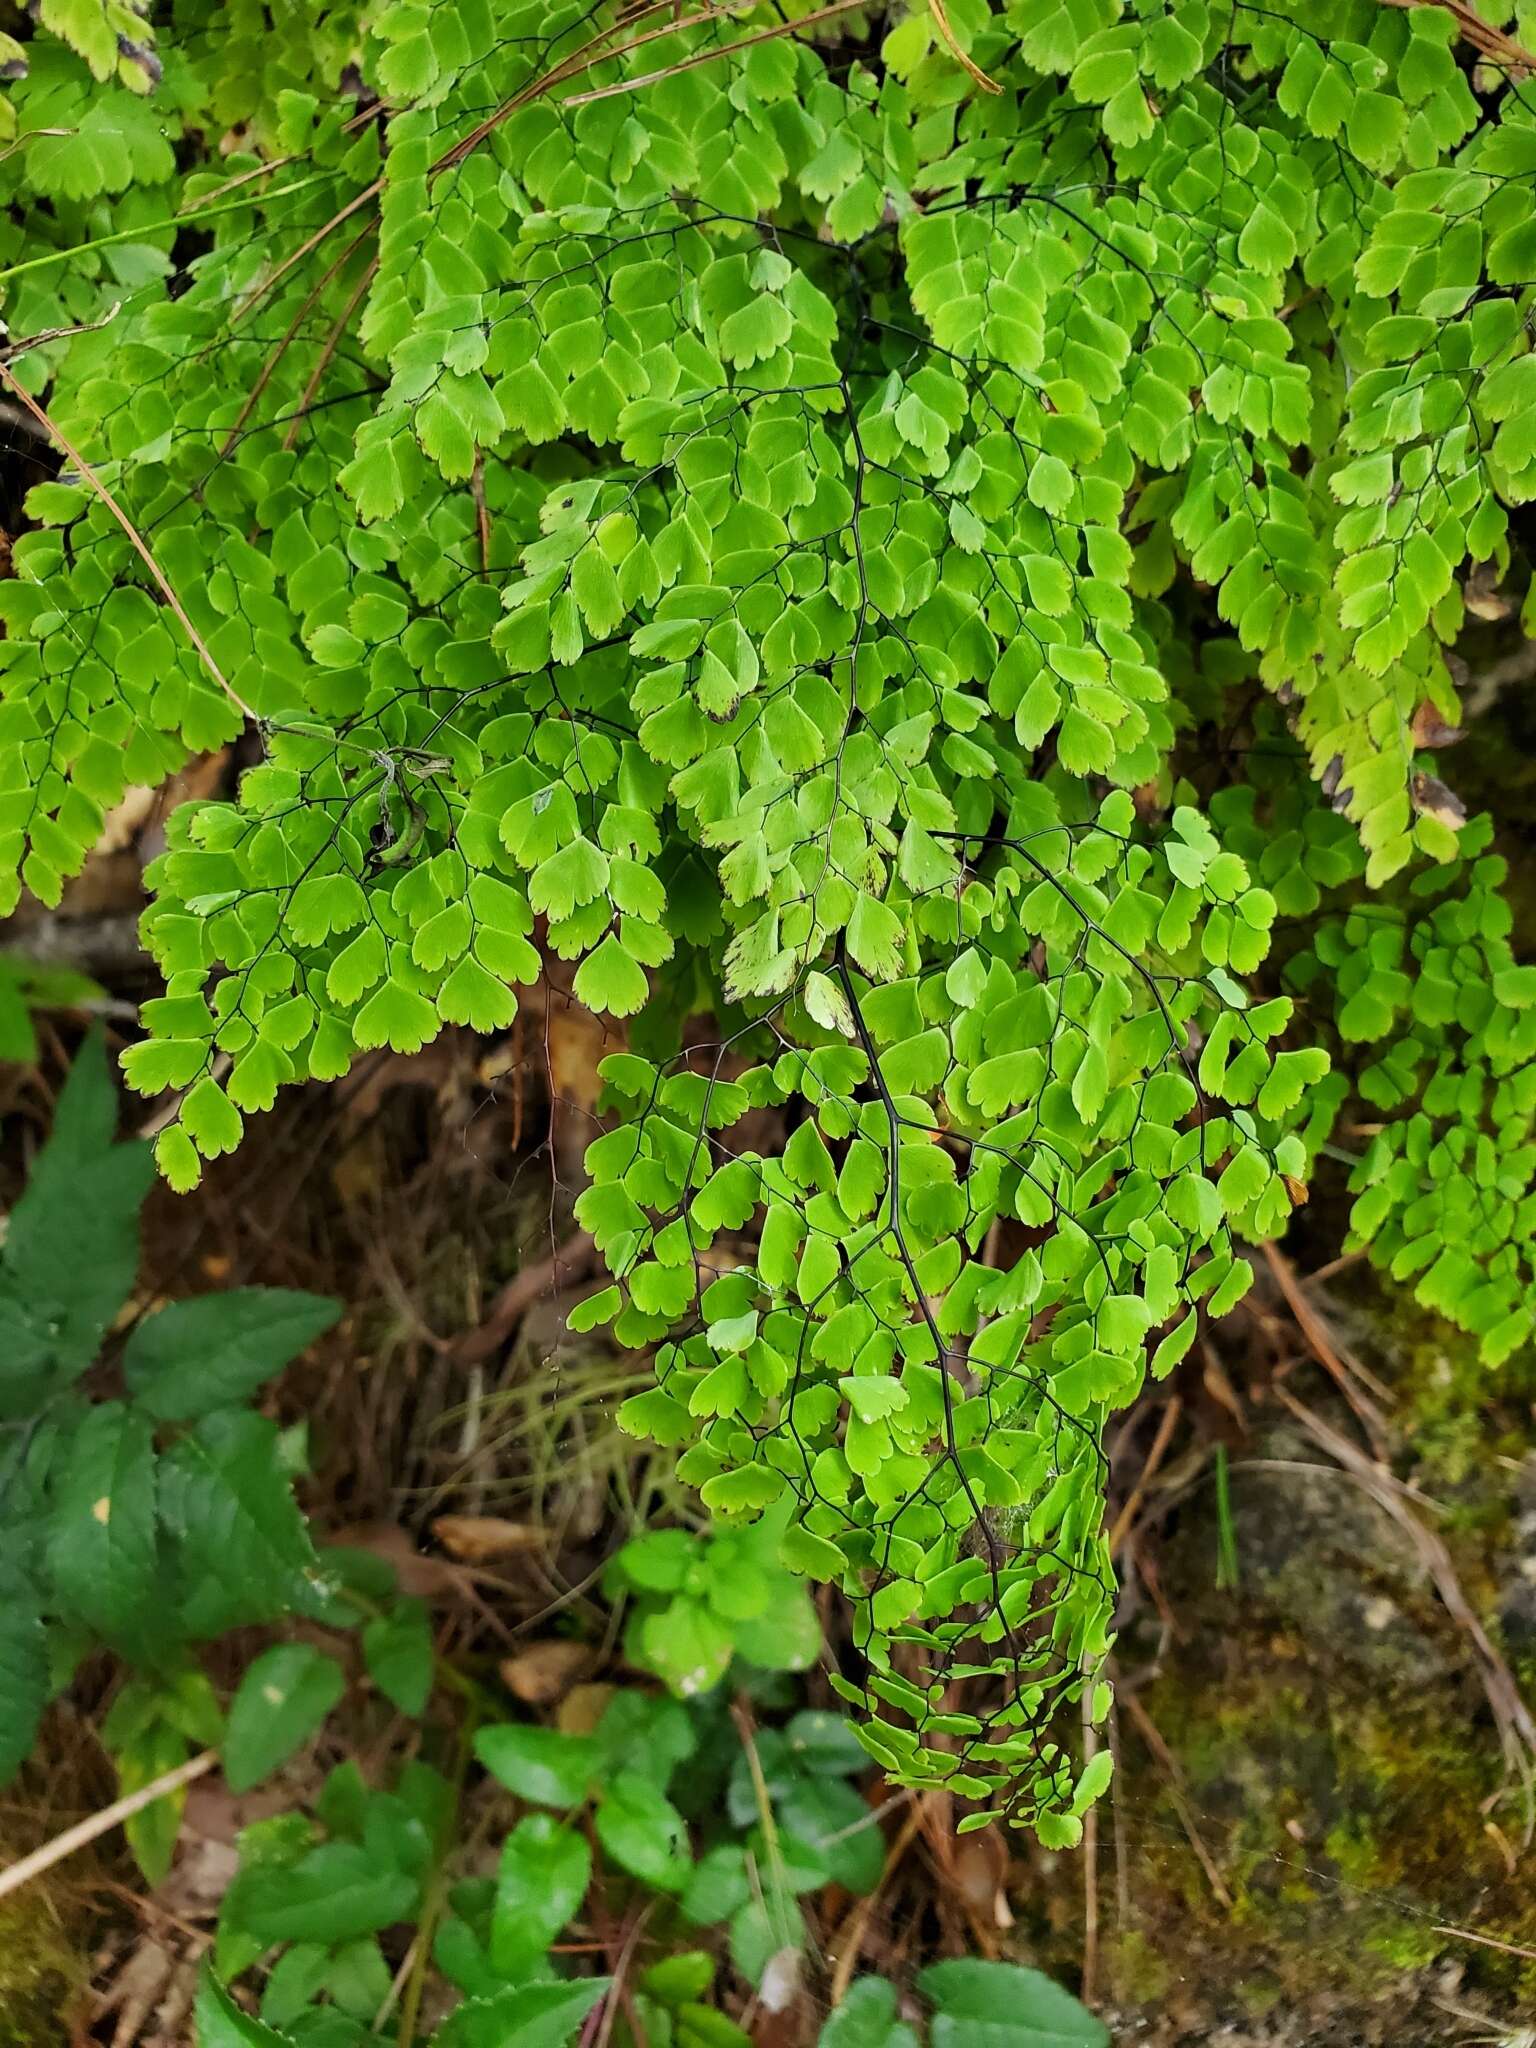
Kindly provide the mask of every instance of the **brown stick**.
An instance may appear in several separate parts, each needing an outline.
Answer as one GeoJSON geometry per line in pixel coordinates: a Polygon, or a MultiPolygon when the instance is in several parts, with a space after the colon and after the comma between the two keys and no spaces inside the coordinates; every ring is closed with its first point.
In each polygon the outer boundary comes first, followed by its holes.
{"type": "Polygon", "coordinates": [[[1164,1408],[1154,1439],[1141,1472],[1114,1525],[1109,1537],[1109,1549],[1112,1557],[1117,1553],[1129,1530],[1149,1484],[1165,1454],[1183,1407],[1182,1395],[1174,1394],[1164,1408]]]}
{"type": "Polygon", "coordinates": [[[1178,1763],[1144,1707],[1132,1691],[1123,1691],[1118,1701],[1135,1725],[1165,1776],[1179,1818],[1214,1895],[1229,1912],[1234,1908],[1233,1898],[1198,1830],[1184,1787],[1183,1775],[1178,1763]]]}
{"type": "MultiPolygon", "coordinates": [[[[1081,1973],[1081,1994],[1083,2002],[1091,2008],[1096,2003],[1099,1938],[1098,1885],[1099,1816],[1098,1805],[1089,1806],[1083,1817],[1084,1931],[1081,1973]]],[[[1084,1690],[1082,1697],[1083,1754],[1085,1766],[1098,1749],[1098,1732],[1091,1719],[1092,1690],[1091,1686],[1084,1690]]]]}
{"type": "Polygon", "coordinates": [[[270,351],[218,452],[221,460],[229,454],[236,444],[245,425],[282,358],[325,289],[374,228],[376,224],[370,221],[330,264],[301,303],[286,332],[270,351]]]}
{"type": "Polygon", "coordinates": [[[1266,1261],[1311,1351],[1338,1384],[1340,1390],[1376,1445],[1384,1439],[1384,1424],[1379,1411],[1354,1383],[1365,1375],[1345,1363],[1334,1346],[1324,1320],[1297,1283],[1292,1267],[1274,1243],[1266,1241],[1262,1247],[1266,1261]]]}
{"type": "Polygon", "coordinates": [[[608,61],[654,40],[715,19],[728,18],[728,10],[707,7],[695,15],[677,17],[675,0],[646,0],[624,12],[617,19],[539,77],[521,87],[473,129],[441,155],[430,167],[433,174],[462,162],[505,119],[555,86],[602,61],[608,61]],[[607,51],[599,47],[610,38],[649,16],[672,9],[673,19],[607,51]]]}
{"type": "Polygon", "coordinates": [[[1524,1959],[1536,1961],[1536,1950],[1446,1924],[1435,1924],[1431,1932],[1478,1944],[1524,1959]]]}
{"type": "Polygon", "coordinates": [[[1004,88],[983,71],[960,45],[948,17],[943,0],[930,0],[930,6],[936,26],[954,58],[981,89],[989,94],[998,95],[1004,88]]]}
{"type": "Polygon", "coordinates": [[[919,1800],[908,1815],[888,1851],[879,1877],[872,1891],[858,1901],[839,1931],[836,1961],[830,1988],[830,2003],[834,2008],[841,2003],[851,1982],[877,1904],[892,1875],[923,1825],[924,1804],[919,1800]]]}
{"type": "Polygon", "coordinates": [[[1363,1488],[1409,1537],[1447,1612],[1471,1642],[1508,1766],[1521,1780],[1527,1798],[1527,1843],[1536,1824],[1536,1724],[1512,1673],[1465,1597],[1449,1551],[1437,1532],[1427,1526],[1408,1504],[1406,1487],[1282,1387],[1275,1388],[1278,1397],[1303,1428],[1363,1488]]]}
{"type": "Polygon", "coordinates": [[[320,355],[306,384],[296,412],[286,431],[282,445],[286,452],[293,448],[325,372],[358,305],[379,270],[379,259],[375,256],[364,269],[323,343],[320,355]]]}
{"type": "Polygon", "coordinates": [[[462,1364],[475,1364],[489,1357],[503,1345],[521,1319],[537,1301],[590,1272],[596,1257],[596,1246],[589,1232],[579,1231],[539,1264],[522,1269],[500,1290],[479,1328],[465,1333],[454,1346],[454,1357],[462,1364]]]}
{"type": "Polygon", "coordinates": [[[1405,8],[1423,4],[1441,4],[1455,18],[1463,38],[1483,55],[1508,67],[1511,72],[1536,72],[1536,58],[1504,32],[1482,19],[1474,10],[1457,0],[1384,0],[1384,4],[1405,8]]]}
{"type": "Polygon", "coordinates": [[[471,496],[475,507],[482,577],[490,574],[491,532],[484,477],[484,450],[477,449],[470,482],[471,496]]]}
{"type": "MultiPolygon", "coordinates": [[[[558,104],[565,106],[576,106],[634,91],[677,75],[685,71],[733,54],[767,40],[780,38],[867,4],[869,0],[832,0],[832,4],[708,51],[698,52],[670,66],[607,86],[564,97],[558,104]]],[[[608,53],[616,56],[623,51],[608,53]]]]}
{"type": "Polygon", "coordinates": [[[229,317],[231,327],[237,324],[270,294],[284,278],[329,237],[331,233],[370,201],[382,193],[385,181],[380,177],[360,191],[289,256],[234,309],[229,317]]]}
{"type": "Polygon", "coordinates": [[[58,446],[101,499],[147,567],[156,584],[215,683],[246,719],[256,723],[257,715],[224,676],[212,654],[147,545],[95,470],[63,433],[39,402],[22,386],[6,362],[0,358],[0,374],[21,403],[58,446]]]}
{"type": "Polygon", "coordinates": [[[7,1896],[78,1850],[163,1797],[202,1776],[218,1762],[217,1754],[209,1749],[192,1758],[71,1827],[0,1873],[0,1897],[7,1896]]]}

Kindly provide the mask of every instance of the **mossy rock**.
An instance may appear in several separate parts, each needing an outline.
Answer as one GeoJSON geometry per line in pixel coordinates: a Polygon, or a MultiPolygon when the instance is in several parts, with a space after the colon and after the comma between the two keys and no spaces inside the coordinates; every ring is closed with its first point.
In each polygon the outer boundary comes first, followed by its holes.
{"type": "MultiPolygon", "coordinates": [[[[89,1980],[90,1961],[72,1939],[70,1923],[44,1885],[38,1882],[0,1903],[0,2048],[65,2048],[79,2036],[72,2020],[89,1980]]],[[[0,1864],[11,1859],[0,1851],[0,1864]]]]}
{"type": "MultiPolygon", "coordinates": [[[[1536,2011],[1536,1900],[1517,1854],[1525,1815],[1503,1758],[1470,1642],[1449,1615],[1400,1525],[1290,1421],[1255,1403],[1248,1438],[1232,1455],[1224,1521],[1210,1467],[1165,1526],[1155,1558],[1159,1599],[1129,1605],[1117,1653],[1122,1674],[1140,1674],[1136,1697],[1177,1764],[1176,1785],[1122,1709],[1115,1786],[1100,1832],[1100,1985],[1119,2037],[1167,2048],[1442,2048],[1453,2036],[1444,2001],[1515,2026],[1536,2011]],[[1220,1532],[1237,1550],[1237,1586],[1217,1585],[1220,1532]]],[[[1424,1515],[1450,1552],[1464,1595],[1536,1694],[1536,1358],[1490,1376],[1470,1341],[1400,1300],[1361,1267],[1328,1312],[1353,1351],[1394,1387],[1398,1471],[1438,1504],[1424,1515]]],[[[1064,1973],[1073,1966],[1078,1922],[1059,1901],[1055,1926],[1027,1925],[1027,1939],[1064,1973]]],[[[1313,1382],[1305,1398],[1346,1433],[1353,1418],[1313,1382]]]]}

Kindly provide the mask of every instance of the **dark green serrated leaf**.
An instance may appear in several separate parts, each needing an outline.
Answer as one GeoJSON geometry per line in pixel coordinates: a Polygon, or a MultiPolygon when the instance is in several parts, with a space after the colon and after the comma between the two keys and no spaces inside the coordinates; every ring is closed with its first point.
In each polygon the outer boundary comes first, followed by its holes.
{"type": "Polygon", "coordinates": [[[338,1319],[341,1305],[322,1297],[280,1289],[240,1289],[171,1304],[141,1321],[132,1332],[124,1351],[123,1370],[131,1395],[147,1413],[161,1420],[182,1422],[243,1401],[338,1319]]]}

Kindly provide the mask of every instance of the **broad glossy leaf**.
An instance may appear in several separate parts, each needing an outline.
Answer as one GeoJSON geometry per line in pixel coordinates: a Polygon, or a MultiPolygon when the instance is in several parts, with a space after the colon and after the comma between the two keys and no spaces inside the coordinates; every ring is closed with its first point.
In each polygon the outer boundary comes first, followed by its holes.
{"type": "Polygon", "coordinates": [[[691,1867],[686,1826],[679,1812],[650,1780],[634,1772],[620,1772],[604,1788],[596,1810],[595,1822],[598,1837],[608,1855],[621,1867],[660,1891],[679,1891],[686,1884],[691,1867]]]}
{"type": "Polygon", "coordinates": [[[239,1926],[262,1944],[291,1941],[311,1941],[332,1945],[378,1931],[410,1916],[419,1894],[418,1880],[357,1843],[333,1842],[316,1847],[290,1865],[259,1866],[242,1875],[239,1902],[239,1926]]]}
{"type": "Polygon", "coordinates": [[[362,1636],[365,1660],[371,1679],[402,1713],[414,1718],[422,1714],[431,1692],[435,1665],[435,1652],[430,1617],[423,1601],[402,1596],[392,1603],[388,1612],[365,1623],[362,1636]]]}
{"type": "Polygon", "coordinates": [[[532,1814],[519,1821],[503,1845],[491,1918],[490,1955],[494,1967],[508,1978],[520,1980],[538,1975],[550,1943],[577,1912],[585,1895],[591,1872],[591,1851],[584,1836],[545,1814],[532,1814]]]}
{"type": "Polygon", "coordinates": [[[1110,2031],[1065,1989],[1040,1972],[1020,1965],[963,1960],[933,1964],[919,1974],[917,1987],[936,2007],[930,2029],[935,2048],[1027,2048],[1109,2048],[1110,2031]]]}
{"type": "Polygon", "coordinates": [[[568,2048],[585,2020],[607,1992],[610,1980],[599,1977],[559,1983],[533,1983],[513,1987],[484,1999],[470,2000],[455,2012],[432,2039],[432,2048],[568,2048]]]}
{"type": "Polygon", "coordinates": [[[531,1725],[499,1724],[478,1729],[473,1742],[476,1758],[498,1781],[520,1797],[536,1804],[559,1808],[575,1806],[585,1798],[593,1778],[598,1752],[594,1739],[531,1725]]]}
{"type": "Polygon", "coordinates": [[[899,2019],[896,1988],[882,1978],[863,1977],[850,1985],[843,1999],[823,2025],[817,2040],[817,2048],[916,2048],[917,2037],[906,2023],[899,2019]]]}
{"type": "Polygon", "coordinates": [[[345,1676],[336,1661],[314,1646],[303,1643],[279,1644],[264,1652],[249,1666],[231,1704],[224,1744],[225,1775],[233,1792],[244,1793],[272,1773],[317,1730],[345,1691],[345,1676]]]}

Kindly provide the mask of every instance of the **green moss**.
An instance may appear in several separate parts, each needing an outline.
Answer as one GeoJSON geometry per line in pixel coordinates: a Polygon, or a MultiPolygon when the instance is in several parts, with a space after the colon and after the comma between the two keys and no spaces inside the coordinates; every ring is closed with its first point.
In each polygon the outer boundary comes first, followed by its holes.
{"type": "Polygon", "coordinates": [[[78,2037],[71,2023],[71,2013],[86,1985],[89,1965],[59,1922],[48,1894],[40,1886],[22,1890],[0,1908],[0,2048],[63,2048],[78,2037]]]}
{"type": "Polygon", "coordinates": [[[1381,1926],[1367,1934],[1364,1946],[1396,1970],[1413,1971],[1430,1968],[1443,1954],[1446,1947],[1445,1938],[1435,1935],[1426,1924],[1404,1920],[1394,1925],[1381,1926]]]}
{"type": "Polygon", "coordinates": [[[1285,1994],[1283,1985],[1272,1975],[1241,1980],[1235,1987],[1236,1996],[1251,2019],[1261,2019],[1281,2006],[1285,1994]]]}
{"type": "Polygon", "coordinates": [[[1166,2000],[1174,1984],[1174,1975],[1164,1955],[1137,1929],[1129,1928],[1121,1931],[1106,1948],[1107,1980],[1117,2001],[1125,2004],[1155,2006],[1166,2000]]]}
{"type": "Polygon", "coordinates": [[[1363,1933],[1362,1947],[1396,1969],[1415,1969],[1429,1966],[1444,1951],[1445,1939],[1431,1932],[1431,1923],[1394,1910],[1382,1891],[1381,1865],[1383,1860],[1381,1844],[1364,1817],[1356,1815],[1330,1833],[1325,1846],[1328,1858],[1339,1870],[1341,1882],[1378,1900],[1379,1919],[1363,1933]]]}
{"type": "MultiPolygon", "coordinates": [[[[1509,1999],[1522,1964],[1484,1949],[1470,1953],[1436,1928],[1461,1921],[1497,1938],[1532,1946],[1536,1909],[1510,1881],[1502,1851],[1487,1829],[1485,1801],[1503,1782],[1496,1743],[1469,1729],[1470,1694],[1460,1644],[1446,1653],[1443,1675],[1416,1683],[1411,1661],[1384,1677],[1368,1659],[1337,1657],[1324,1624],[1311,1637],[1270,1627],[1259,1598],[1239,1604],[1219,1638],[1209,1622],[1143,1697],[1153,1720],[1180,1764],[1190,1814],[1234,1901],[1229,1913],[1214,1896],[1164,1777],[1138,1742],[1123,1743],[1119,1793],[1130,1812],[1157,1814],[1156,1857],[1139,1857],[1132,1888],[1139,1922],[1180,1975],[1180,1958],[1199,1950],[1201,1979],[1250,2005],[1256,1995],[1291,2013],[1322,1993],[1363,2000],[1393,1992],[1453,1951],[1490,1994],[1509,1999]]],[[[1451,1634],[1445,1618],[1426,1601],[1426,1642],[1451,1634]]],[[[1324,1598],[1320,1587],[1317,1613],[1343,1612],[1324,1598]]]]}

